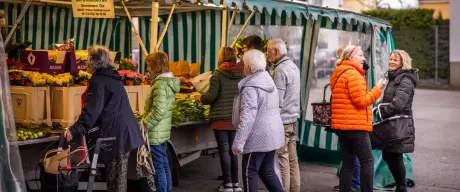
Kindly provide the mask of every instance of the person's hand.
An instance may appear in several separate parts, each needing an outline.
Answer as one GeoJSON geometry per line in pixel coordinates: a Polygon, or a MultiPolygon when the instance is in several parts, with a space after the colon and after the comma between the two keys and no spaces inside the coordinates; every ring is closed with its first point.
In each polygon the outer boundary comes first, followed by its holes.
{"type": "Polygon", "coordinates": [[[381,90],[384,88],[387,82],[386,79],[383,79],[379,80],[379,81],[376,86],[377,87],[381,90]]]}
{"type": "Polygon", "coordinates": [[[233,154],[235,155],[239,155],[240,153],[240,151],[235,149],[232,149],[233,154]]]}
{"type": "Polygon", "coordinates": [[[70,129],[70,127],[66,128],[66,129],[64,133],[64,137],[66,138],[67,142],[69,142],[73,139],[70,129]]]}

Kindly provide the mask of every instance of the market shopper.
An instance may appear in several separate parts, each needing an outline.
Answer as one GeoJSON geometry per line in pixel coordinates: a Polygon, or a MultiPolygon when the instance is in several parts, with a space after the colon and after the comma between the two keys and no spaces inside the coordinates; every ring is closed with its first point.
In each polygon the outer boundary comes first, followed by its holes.
{"type": "Polygon", "coordinates": [[[271,192],[283,192],[280,180],[275,172],[275,151],[284,145],[284,129],[280,114],[279,103],[279,96],[274,83],[269,74],[265,71],[266,65],[266,59],[264,54],[258,50],[248,50],[243,57],[245,78],[238,83],[238,92],[235,98],[233,110],[233,125],[237,130],[236,136],[232,146],[232,150],[235,155],[242,153],[243,182],[244,192],[254,192],[258,191],[259,175],[267,188],[271,192]]]}
{"type": "Polygon", "coordinates": [[[214,131],[215,137],[218,144],[218,148],[220,156],[220,160],[224,182],[218,187],[218,191],[231,192],[236,191],[234,192],[242,191],[238,183],[238,157],[232,153],[231,148],[236,132],[236,131],[232,124],[233,99],[238,90],[238,83],[243,77],[243,65],[236,63],[237,58],[234,49],[230,47],[222,47],[218,54],[218,68],[214,71],[210,81],[210,85],[208,91],[201,96],[202,104],[211,105],[209,120],[214,131]]]}
{"type": "MultiPolygon", "coordinates": [[[[400,137],[405,139],[397,143],[392,144],[383,148],[382,153],[383,160],[387,163],[389,169],[396,183],[396,192],[407,192],[406,179],[406,171],[403,159],[403,153],[412,153],[414,150],[414,144],[415,136],[414,121],[412,115],[412,103],[418,81],[417,69],[413,69],[411,63],[411,59],[408,53],[402,50],[395,50],[390,55],[388,66],[389,66],[389,70],[387,73],[388,84],[385,89],[381,103],[389,104],[381,106],[381,115],[384,120],[398,115],[407,115],[411,118],[403,118],[397,121],[399,123],[389,123],[385,124],[385,129],[392,130],[396,130],[401,133],[400,137]]],[[[398,133],[391,132],[387,134],[395,135],[398,133]]]]}
{"type": "Polygon", "coordinates": [[[339,191],[345,191],[347,192],[351,190],[352,177],[355,167],[356,156],[358,157],[360,165],[360,183],[362,192],[373,192],[373,161],[371,145],[368,133],[372,131],[372,113],[369,106],[380,97],[382,88],[384,87],[384,81],[381,80],[371,91],[368,91],[364,75],[363,65],[365,61],[364,53],[359,46],[350,45],[344,48],[340,58],[336,61],[337,67],[331,77],[330,82],[332,89],[332,129],[338,134],[342,157],[343,167],[340,176],[340,187],[339,191]]]}
{"type": "MultiPolygon", "coordinates": [[[[359,192],[360,190],[360,167],[359,160],[356,156],[355,166],[354,173],[353,171],[352,186],[352,191],[355,192],[359,192]]],[[[342,46],[344,47],[340,47],[337,51],[337,59],[340,59],[341,53],[342,55],[343,49],[347,46],[342,46]]],[[[334,191],[339,191],[339,185],[337,185],[333,187],[334,191]]],[[[363,64],[363,68],[367,73],[368,66],[366,70],[366,68],[365,66],[366,64],[363,64]]],[[[342,171],[341,169],[339,173],[342,171]]],[[[342,166],[341,168],[343,168],[342,166]]]]}
{"type": "Polygon", "coordinates": [[[280,39],[272,39],[268,41],[267,52],[267,57],[268,61],[274,64],[274,80],[279,96],[279,106],[281,114],[282,122],[284,126],[284,133],[285,145],[276,151],[280,162],[280,168],[282,177],[284,192],[300,192],[300,176],[299,167],[296,149],[296,123],[300,115],[300,72],[298,68],[287,55],[286,43],[280,39]]]}
{"type": "Polygon", "coordinates": [[[128,158],[131,151],[143,145],[143,139],[139,125],[130,106],[127,93],[121,81],[121,77],[118,72],[111,64],[109,50],[105,47],[96,45],[88,48],[88,58],[87,69],[92,75],[88,86],[82,111],[77,121],[65,131],[65,136],[68,141],[83,135],[87,135],[90,129],[98,126],[103,137],[116,137],[116,141],[110,144],[110,150],[106,150],[102,149],[99,156],[99,162],[105,164],[107,172],[107,187],[109,192],[123,192],[127,191],[127,182],[128,158]]]}
{"type": "Polygon", "coordinates": [[[175,78],[171,72],[169,72],[169,64],[168,55],[163,52],[157,52],[152,54],[147,55],[145,59],[148,65],[148,71],[152,74],[151,87],[149,91],[145,102],[144,113],[141,122],[146,128],[148,132],[148,138],[150,143],[154,166],[156,173],[154,176],[155,180],[155,184],[157,192],[172,192],[172,181],[167,154],[168,146],[167,142],[170,138],[172,114],[176,94],[180,89],[180,83],[179,79],[175,78]]]}

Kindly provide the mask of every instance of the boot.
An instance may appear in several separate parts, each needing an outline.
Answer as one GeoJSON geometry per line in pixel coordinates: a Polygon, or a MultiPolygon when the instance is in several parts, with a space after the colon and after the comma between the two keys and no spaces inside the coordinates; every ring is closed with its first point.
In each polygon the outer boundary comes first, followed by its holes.
{"type": "Polygon", "coordinates": [[[395,192],[407,192],[407,188],[406,185],[397,185],[396,188],[395,192]]]}

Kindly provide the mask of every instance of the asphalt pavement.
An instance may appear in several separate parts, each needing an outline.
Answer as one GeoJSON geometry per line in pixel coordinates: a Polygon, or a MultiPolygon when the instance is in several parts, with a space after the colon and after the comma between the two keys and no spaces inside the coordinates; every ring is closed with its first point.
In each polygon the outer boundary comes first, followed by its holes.
{"type": "MultiPolygon", "coordinates": [[[[460,91],[422,90],[424,89],[418,89],[415,96],[413,109],[414,113],[416,130],[416,147],[415,152],[411,154],[416,183],[416,187],[409,189],[412,192],[460,192],[460,91]]],[[[219,161],[218,157],[203,156],[199,159],[181,168],[180,182],[180,186],[172,188],[174,192],[209,192],[216,191],[216,187],[221,183],[216,178],[221,174],[219,161]]],[[[332,191],[332,187],[338,184],[338,179],[336,176],[337,169],[313,164],[306,162],[300,162],[301,176],[301,192],[325,192],[332,191]]],[[[262,183],[259,191],[265,191],[262,183]]]]}

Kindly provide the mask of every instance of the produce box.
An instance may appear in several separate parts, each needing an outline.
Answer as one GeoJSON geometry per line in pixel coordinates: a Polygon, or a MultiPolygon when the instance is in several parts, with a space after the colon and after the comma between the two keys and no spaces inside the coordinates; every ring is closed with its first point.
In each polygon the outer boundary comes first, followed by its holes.
{"type": "Polygon", "coordinates": [[[19,51],[20,58],[20,62],[25,64],[25,69],[31,71],[36,71],[42,73],[47,73],[51,74],[55,73],[60,74],[58,73],[63,73],[67,70],[65,68],[66,62],[66,52],[62,51],[54,51],[24,50],[19,51]]]}
{"type": "Polygon", "coordinates": [[[51,87],[51,118],[53,123],[59,124],[64,127],[71,126],[76,120],[80,114],[81,110],[82,103],[81,101],[81,97],[85,90],[87,86],[77,86],[75,87],[51,87]]]}
{"type": "Polygon", "coordinates": [[[139,86],[125,86],[126,91],[128,95],[129,100],[132,110],[135,112],[143,113],[144,109],[144,105],[145,101],[143,87],[142,85],[137,85],[139,86]]]}
{"type": "Polygon", "coordinates": [[[10,89],[13,110],[14,116],[16,122],[31,121],[44,121],[46,124],[51,125],[51,112],[50,91],[49,87],[35,87],[15,86],[11,86],[10,89]]]}

